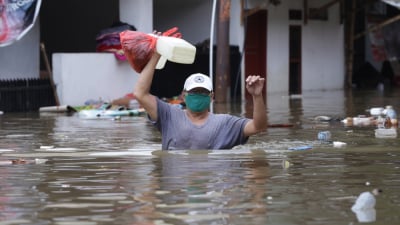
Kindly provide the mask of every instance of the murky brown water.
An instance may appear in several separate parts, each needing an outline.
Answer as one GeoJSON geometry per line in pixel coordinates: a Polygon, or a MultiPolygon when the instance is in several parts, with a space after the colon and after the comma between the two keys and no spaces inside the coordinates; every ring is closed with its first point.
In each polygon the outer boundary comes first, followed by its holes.
{"type": "MultiPolygon", "coordinates": [[[[147,121],[145,117],[126,117],[119,120],[84,120],[75,115],[5,114],[0,117],[0,224],[202,224],[356,224],[363,218],[376,224],[400,224],[400,137],[389,139],[375,138],[374,127],[345,127],[338,119],[364,113],[367,108],[391,104],[400,113],[400,91],[389,91],[382,93],[374,91],[345,94],[341,91],[305,93],[301,99],[292,99],[277,95],[268,97],[268,118],[270,124],[295,124],[290,128],[271,128],[263,133],[251,138],[248,144],[231,150],[161,152],[160,147],[160,135],[147,121]],[[382,188],[383,193],[377,197],[375,211],[367,211],[356,214],[350,210],[359,193],[371,190],[376,187],[382,188]],[[334,148],[331,143],[323,143],[317,140],[318,131],[330,130],[333,140],[348,143],[345,148],[334,148]],[[323,115],[337,119],[329,123],[315,122],[314,117],[323,115]],[[30,164],[10,165],[8,160],[23,159],[30,164]],[[311,146],[310,150],[296,151],[288,149],[301,146],[311,146]]],[[[246,114],[241,105],[215,106],[215,111],[246,114]]]]}

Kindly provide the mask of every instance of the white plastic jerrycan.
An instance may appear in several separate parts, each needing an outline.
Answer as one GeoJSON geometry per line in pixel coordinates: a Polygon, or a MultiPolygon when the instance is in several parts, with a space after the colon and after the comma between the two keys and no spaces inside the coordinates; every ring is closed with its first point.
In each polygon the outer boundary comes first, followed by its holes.
{"type": "Polygon", "coordinates": [[[173,62],[183,64],[192,64],[194,61],[196,53],[196,47],[184,40],[180,38],[171,37],[167,36],[159,36],[157,40],[156,50],[161,56],[156,66],[156,69],[163,69],[167,60],[173,62]]]}

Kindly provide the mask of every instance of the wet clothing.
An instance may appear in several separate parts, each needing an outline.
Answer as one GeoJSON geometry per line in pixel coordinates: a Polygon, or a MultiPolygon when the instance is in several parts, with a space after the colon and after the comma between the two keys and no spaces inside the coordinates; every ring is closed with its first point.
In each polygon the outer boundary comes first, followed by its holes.
{"type": "Polygon", "coordinates": [[[178,107],[167,103],[157,98],[157,106],[158,120],[153,122],[162,134],[162,150],[177,150],[200,149],[230,149],[236,145],[245,144],[249,138],[244,136],[244,127],[250,119],[224,114],[214,114],[210,113],[209,116],[204,124],[199,126],[192,123],[188,117],[185,111],[178,107]]]}

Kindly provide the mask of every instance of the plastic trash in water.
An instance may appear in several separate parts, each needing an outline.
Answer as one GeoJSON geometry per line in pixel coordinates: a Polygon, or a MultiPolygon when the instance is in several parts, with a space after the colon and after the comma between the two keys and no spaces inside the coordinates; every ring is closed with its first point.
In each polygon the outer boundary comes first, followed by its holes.
{"type": "Polygon", "coordinates": [[[293,147],[289,148],[289,150],[293,150],[297,151],[306,150],[312,149],[312,146],[306,145],[302,146],[293,147]]]}
{"type": "Polygon", "coordinates": [[[373,124],[374,124],[373,119],[372,117],[367,117],[363,115],[360,115],[356,117],[348,117],[344,119],[341,121],[344,125],[349,126],[369,126],[373,124]]]}
{"type": "Polygon", "coordinates": [[[376,212],[375,208],[371,208],[373,209],[360,210],[356,210],[352,211],[356,214],[357,219],[359,223],[368,223],[376,221],[376,212]]]}
{"type": "Polygon", "coordinates": [[[396,112],[391,105],[389,105],[383,110],[383,114],[390,118],[391,119],[397,119],[397,114],[396,112]]]}
{"type": "Polygon", "coordinates": [[[332,118],[328,116],[317,116],[313,119],[316,121],[324,122],[328,122],[332,120],[332,118]]]}
{"type": "Polygon", "coordinates": [[[375,137],[378,138],[396,138],[397,136],[397,129],[393,128],[379,128],[375,129],[375,137]]]}
{"type": "Polygon", "coordinates": [[[347,143],[339,141],[334,141],[333,143],[333,147],[338,148],[346,147],[347,145],[347,143]]]}
{"type": "Polygon", "coordinates": [[[382,107],[374,107],[367,110],[367,113],[368,111],[370,115],[375,116],[379,116],[383,114],[384,108],[382,107]]]}
{"type": "Polygon", "coordinates": [[[317,140],[325,141],[329,141],[331,138],[331,132],[329,131],[323,131],[319,132],[317,138],[319,139],[317,140]]]}
{"type": "Polygon", "coordinates": [[[370,191],[363,192],[359,195],[351,209],[354,211],[355,210],[361,210],[370,209],[374,208],[376,203],[376,198],[374,197],[378,195],[383,191],[379,189],[372,189],[374,190],[370,191]]]}
{"type": "Polygon", "coordinates": [[[34,162],[36,163],[34,164],[43,164],[47,162],[48,160],[47,159],[35,158],[34,162]]]}
{"type": "Polygon", "coordinates": [[[372,118],[368,117],[366,117],[361,115],[357,117],[354,117],[353,120],[353,125],[358,126],[368,126],[373,124],[373,122],[372,118]]]}
{"type": "Polygon", "coordinates": [[[283,160],[282,162],[282,166],[284,169],[288,169],[289,167],[293,165],[290,161],[286,160],[283,160]]]}
{"type": "Polygon", "coordinates": [[[356,215],[359,222],[372,222],[376,220],[376,212],[375,208],[376,200],[375,196],[380,195],[378,194],[382,192],[380,189],[373,189],[371,192],[367,191],[368,192],[364,192],[359,195],[351,209],[356,215]]]}

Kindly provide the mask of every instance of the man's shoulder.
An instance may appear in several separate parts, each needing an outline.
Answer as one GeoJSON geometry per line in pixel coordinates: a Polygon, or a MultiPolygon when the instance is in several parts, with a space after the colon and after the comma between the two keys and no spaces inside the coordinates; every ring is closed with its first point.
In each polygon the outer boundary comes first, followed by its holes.
{"type": "Polygon", "coordinates": [[[232,119],[245,119],[244,117],[240,117],[238,116],[225,113],[220,113],[222,114],[212,114],[214,118],[215,117],[217,119],[225,120],[232,119]]]}
{"type": "Polygon", "coordinates": [[[183,110],[182,109],[181,105],[175,104],[171,104],[167,102],[166,102],[161,99],[157,97],[156,96],[157,102],[157,106],[162,110],[166,110],[175,111],[179,112],[183,110]]]}
{"type": "Polygon", "coordinates": [[[248,118],[235,115],[227,114],[212,114],[214,118],[213,120],[216,122],[225,124],[226,125],[232,124],[230,125],[237,124],[243,124],[243,125],[247,123],[247,122],[251,120],[248,118]]]}

